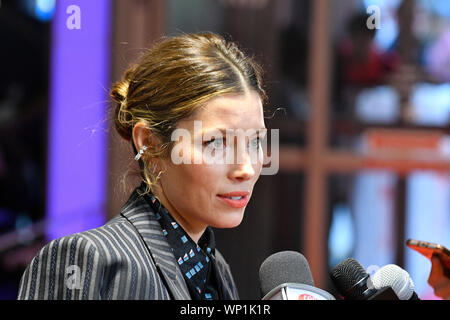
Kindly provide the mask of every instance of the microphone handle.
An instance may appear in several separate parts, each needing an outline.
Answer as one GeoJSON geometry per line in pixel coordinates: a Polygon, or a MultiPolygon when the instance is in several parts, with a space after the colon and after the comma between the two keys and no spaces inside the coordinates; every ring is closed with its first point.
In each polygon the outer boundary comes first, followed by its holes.
{"type": "Polygon", "coordinates": [[[421,300],[418,296],[416,292],[413,292],[413,294],[410,298],[410,299],[407,300],[421,300]]]}
{"type": "Polygon", "coordinates": [[[384,287],[378,290],[377,291],[376,293],[370,296],[367,300],[400,300],[392,288],[388,286],[389,287],[384,287]]]}

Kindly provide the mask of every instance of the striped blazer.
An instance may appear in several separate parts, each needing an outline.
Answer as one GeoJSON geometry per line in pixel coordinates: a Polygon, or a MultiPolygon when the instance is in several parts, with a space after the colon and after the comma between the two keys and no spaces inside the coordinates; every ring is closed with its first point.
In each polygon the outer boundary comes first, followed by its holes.
{"type": "MultiPolygon", "coordinates": [[[[67,236],[51,241],[38,252],[24,272],[19,285],[18,299],[22,300],[41,299],[75,300],[82,299],[164,299],[191,300],[189,290],[176,260],[151,207],[137,191],[139,186],[133,192],[128,200],[120,210],[120,214],[101,227],[67,236]]],[[[218,272],[225,289],[233,299],[238,299],[238,293],[228,265],[221,254],[216,249],[215,258],[218,272]]]]}

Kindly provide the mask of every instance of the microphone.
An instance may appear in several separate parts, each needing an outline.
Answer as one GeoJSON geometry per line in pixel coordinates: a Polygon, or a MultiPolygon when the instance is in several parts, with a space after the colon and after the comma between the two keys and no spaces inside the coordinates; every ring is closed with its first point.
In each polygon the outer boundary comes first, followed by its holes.
{"type": "Polygon", "coordinates": [[[354,258],[348,258],[339,264],[330,271],[330,276],[333,283],[340,296],[346,300],[399,300],[392,288],[388,287],[385,287],[379,290],[373,284],[369,274],[365,270],[354,258]]]}
{"type": "Polygon", "coordinates": [[[400,267],[394,264],[389,264],[379,269],[372,277],[372,281],[376,289],[381,289],[385,287],[391,287],[400,300],[420,300],[416,293],[414,291],[414,284],[408,272],[400,267]]]}
{"type": "Polygon", "coordinates": [[[315,287],[308,262],[302,254],[294,251],[283,251],[271,255],[262,263],[259,272],[260,285],[262,300],[336,300],[330,293],[315,287]]]}

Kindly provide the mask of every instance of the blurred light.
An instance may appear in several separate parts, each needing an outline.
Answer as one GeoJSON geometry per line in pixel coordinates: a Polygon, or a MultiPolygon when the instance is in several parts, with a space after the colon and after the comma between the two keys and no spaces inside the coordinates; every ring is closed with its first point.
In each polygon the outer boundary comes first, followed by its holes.
{"type": "Polygon", "coordinates": [[[355,230],[355,249],[352,256],[365,267],[376,265],[380,266],[394,262],[395,256],[394,220],[395,210],[395,187],[397,180],[396,175],[388,171],[372,170],[365,170],[355,176],[353,190],[351,206],[354,218],[355,230]]]}
{"type": "Polygon", "coordinates": [[[51,20],[54,14],[56,4],[56,0],[36,0],[35,9],[35,14],[38,19],[42,21],[47,21],[51,20]]]}
{"type": "Polygon", "coordinates": [[[426,47],[425,52],[425,62],[427,71],[438,81],[450,81],[450,28],[443,31],[435,40],[426,47]]]}
{"type": "MultiPolygon", "coordinates": [[[[373,5],[380,7],[381,10],[390,8],[397,9],[402,2],[402,0],[363,0],[364,5],[366,8],[373,5]]],[[[446,1],[448,0],[444,0],[446,1]]]]}
{"type": "Polygon", "coordinates": [[[375,42],[378,46],[380,48],[384,51],[389,50],[394,44],[399,34],[398,25],[397,21],[390,15],[381,15],[381,28],[377,29],[375,37],[375,42]]]}
{"type": "Polygon", "coordinates": [[[440,155],[441,153],[444,158],[450,158],[450,136],[446,135],[441,140],[441,142],[439,146],[439,149],[440,155]]]}
{"type": "Polygon", "coordinates": [[[18,3],[19,7],[23,11],[28,15],[37,20],[44,22],[48,22],[53,18],[55,10],[56,4],[56,0],[20,0],[18,3]]]}
{"type": "Polygon", "coordinates": [[[391,48],[395,42],[398,36],[398,26],[396,18],[396,12],[399,6],[402,2],[402,0],[363,0],[364,9],[374,5],[380,8],[381,16],[381,28],[376,30],[375,41],[378,47],[385,51],[391,48]]]}
{"type": "Polygon", "coordinates": [[[332,219],[328,241],[329,255],[329,263],[330,267],[337,265],[341,261],[350,256],[354,246],[355,237],[354,236],[354,227],[353,220],[350,209],[347,204],[338,204],[333,208],[332,219]]]}
{"type": "Polygon", "coordinates": [[[416,124],[427,125],[438,125],[442,126],[448,124],[450,113],[450,83],[440,84],[419,83],[414,86],[412,93],[412,112],[414,121],[416,124]]]}
{"type": "Polygon", "coordinates": [[[18,239],[19,243],[26,245],[30,243],[31,243],[35,236],[32,227],[33,223],[32,220],[28,214],[24,213],[21,213],[17,215],[15,223],[15,228],[17,232],[18,236],[18,239]]]}
{"type": "Polygon", "coordinates": [[[450,1],[446,0],[419,0],[418,2],[422,9],[429,10],[438,15],[442,16],[446,18],[450,18],[450,1]]]}
{"type": "Polygon", "coordinates": [[[391,123],[396,121],[399,117],[400,109],[399,107],[400,99],[397,91],[391,87],[387,86],[377,86],[379,87],[370,88],[362,90],[357,96],[355,105],[357,117],[364,122],[377,123],[391,123]]]}

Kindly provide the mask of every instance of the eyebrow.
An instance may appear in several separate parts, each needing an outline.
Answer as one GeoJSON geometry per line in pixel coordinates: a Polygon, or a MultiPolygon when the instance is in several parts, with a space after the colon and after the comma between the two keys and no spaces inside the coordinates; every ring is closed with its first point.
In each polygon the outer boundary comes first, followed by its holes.
{"type": "MultiPolygon", "coordinates": [[[[215,128],[211,129],[206,129],[202,130],[202,134],[204,134],[212,131],[216,131],[216,130],[221,132],[222,134],[226,134],[226,131],[230,129],[231,128],[225,129],[227,128],[215,128]]],[[[246,129],[247,130],[240,128],[236,128],[238,129],[233,128],[230,130],[240,130],[240,129],[245,131],[248,130],[255,130],[256,132],[261,131],[267,132],[267,128],[265,126],[264,128],[260,128],[256,129],[252,128],[246,129]]]]}

